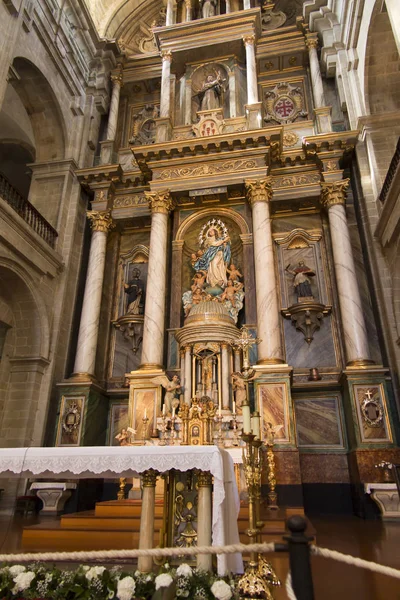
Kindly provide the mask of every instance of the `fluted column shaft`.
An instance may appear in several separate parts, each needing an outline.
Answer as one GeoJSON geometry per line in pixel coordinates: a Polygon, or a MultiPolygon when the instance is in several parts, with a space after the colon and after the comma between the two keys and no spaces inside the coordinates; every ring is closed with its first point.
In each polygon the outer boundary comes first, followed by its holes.
{"type": "Polygon", "coordinates": [[[186,345],[185,350],[185,378],[184,397],[184,402],[190,406],[191,402],[192,386],[192,366],[191,347],[186,345]]]}
{"type": "MultiPolygon", "coordinates": [[[[154,523],[155,511],[155,489],[157,477],[157,472],[150,468],[149,470],[144,472],[142,477],[143,487],[142,503],[140,519],[139,549],[149,549],[153,548],[154,523]]],[[[152,571],[153,565],[153,557],[140,557],[138,560],[138,570],[147,573],[152,571]]]]}
{"type": "MultiPolygon", "coordinates": [[[[197,543],[198,546],[208,546],[212,544],[212,477],[210,473],[206,471],[200,471],[198,474],[198,530],[197,534],[198,538],[197,543]]],[[[204,571],[212,571],[212,555],[203,554],[197,556],[197,568],[204,571]]]]}
{"type": "Polygon", "coordinates": [[[245,45],[246,57],[247,86],[247,104],[254,104],[258,102],[258,94],[257,73],[255,53],[255,38],[254,34],[249,36],[244,36],[243,39],[245,45]]]}
{"type": "Polygon", "coordinates": [[[282,358],[282,349],[280,327],[280,316],[278,302],[277,288],[278,284],[276,278],[275,271],[270,211],[270,203],[272,195],[271,177],[261,180],[249,180],[245,182],[247,190],[247,196],[252,208],[253,239],[256,289],[257,327],[257,336],[262,340],[258,346],[258,364],[275,364],[284,362],[282,358]]]}
{"type": "Polygon", "coordinates": [[[185,17],[187,22],[192,20],[192,0],[185,0],[185,4],[186,12],[185,17]]]}
{"type": "Polygon", "coordinates": [[[166,284],[167,240],[168,221],[169,213],[173,208],[173,202],[168,189],[157,193],[146,192],[152,213],[146,297],[142,349],[141,368],[161,368],[163,361],[164,331],[166,284]]]}
{"type": "Polygon", "coordinates": [[[106,253],[107,234],[114,225],[111,218],[110,211],[103,212],[91,211],[87,213],[93,231],[91,242],[87,275],[81,316],[78,339],[77,350],[74,367],[74,373],[94,375],[99,326],[100,313],[106,253]]]}
{"type": "Polygon", "coordinates": [[[363,312],[363,308],[358,284],[345,209],[346,190],[349,184],[349,179],[335,182],[321,183],[322,192],[321,197],[322,202],[328,209],[330,231],[332,244],[335,271],[339,297],[339,301],[347,360],[347,364],[356,366],[371,362],[366,327],[363,312]]]}
{"type": "Polygon", "coordinates": [[[123,81],[122,72],[121,70],[120,72],[111,76],[112,86],[112,93],[110,106],[109,113],[107,131],[107,140],[114,141],[116,133],[117,127],[119,107],[120,93],[123,81]]]}
{"type": "Polygon", "coordinates": [[[306,44],[309,51],[309,56],[311,79],[314,102],[315,107],[318,108],[325,107],[326,105],[322,80],[320,66],[317,53],[318,41],[316,34],[308,34],[306,37],[306,44]]]}
{"type": "Polygon", "coordinates": [[[170,78],[171,70],[172,54],[170,50],[161,51],[162,61],[161,91],[160,106],[160,117],[170,117],[170,78]]]}
{"type": "Polygon", "coordinates": [[[229,390],[230,376],[228,346],[227,344],[221,344],[221,354],[222,388],[222,408],[225,410],[229,410],[229,390]]]}

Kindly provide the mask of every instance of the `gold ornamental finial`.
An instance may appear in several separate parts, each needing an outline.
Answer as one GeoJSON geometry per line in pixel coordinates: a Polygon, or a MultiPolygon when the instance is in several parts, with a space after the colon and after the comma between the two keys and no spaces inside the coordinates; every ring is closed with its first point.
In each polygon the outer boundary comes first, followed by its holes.
{"type": "Polygon", "coordinates": [[[88,211],[87,216],[90,222],[90,226],[94,232],[98,231],[102,232],[107,233],[115,227],[111,215],[111,210],[102,212],[98,211],[88,211]]]}
{"type": "Polygon", "coordinates": [[[328,208],[335,205],[344,205],[346,201],[346,191],[349,186],[350,180],[348,179],[332,182],[321,182],[321,200],[322,204],[328,208]]]}

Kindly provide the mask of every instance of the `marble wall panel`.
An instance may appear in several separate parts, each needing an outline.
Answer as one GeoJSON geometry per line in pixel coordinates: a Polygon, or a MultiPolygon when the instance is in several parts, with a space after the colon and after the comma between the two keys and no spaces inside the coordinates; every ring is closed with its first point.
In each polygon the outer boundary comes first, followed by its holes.
{"type": "Polygon", "coordinates": [[[383,461],[385,461],[396,464],[400,464],[400,448],[383,448],[381,449],[372,449],[374,450],[363,449],[352,452],[349,455],[349,466],[351,477],[354,482],[368,483],[375,482],[384,482],[384,477],[383,470],[375,468],[375,465],[383,461]]]}
{"type": "MultiPolygon", "coordinates": [[[[297,450],[274,450],[276,469],[276,477],[279,485],[290,485],[301,484],[299,453],[297,450]]],[[[266,468],[263,469],[263,483],[267,483],[267,475],[266,468]]]]}
{"type": "Polygon", "coordinates": [[[348,463],[346,454],[326,453],[300,453],[301,478],[303,483],[350,483],[348,463]]]}
{"type": "Polygon", "coordinates": [[[302,332],[297,330],[289,319],[283,319],[286,355],[286,362],[290,365],[296,368],[331,367],[339,366],[339,358],[337,355],[334,340],[334,335],[331,316],[327,316],[322,319],[320,329],[314,332],[314,338],[310,345],[307,343],[302,332]]]}
{"type": "Polygon", "coordinates": [[[263,433],[267,428],[267,423],[271,423],[275,427],[281,426],[276,432],[275,438],[275,442],[279,444],[290,442],[289,425],[288,391],[285,383],[275,383],[271,384],[263,383],[258,385],[257,390],[257,396],[258,404],[261,416],[261,427],[263,433]]]}
{"type": "Polygon", "coordinates": [[[112,356],[111,363],[112,367],[111,374],[111,381],[116,380],[123,381],[126,373],[128,373],[139,368],[141,357],[141,346],[136,354],[132,351],[132,340],[124,335],[121,331],[117,330],[113,330],[112,350],[111,354],[112,356]]]}
{"type": "Polygon", "coordinates": [[[339,403],[341,398],[338,394],[330,397],[310,398],[298,398],[294,400],[296,419],[296,426],[297,440],[299,448],[322,448],[326,447],[339,448],[344,448],[344,443],[342,423],[339,403]]]}
{"type": "Polygon", "coordinates": [[[117,441],[116,436],[123,428],[127,428],[129,426],[128,407],[128,402],[123,403],[112,403],[110,407],[109,421],[108,436],[108,445],[115,446],[119,445],[118,439],[117,441]]]}

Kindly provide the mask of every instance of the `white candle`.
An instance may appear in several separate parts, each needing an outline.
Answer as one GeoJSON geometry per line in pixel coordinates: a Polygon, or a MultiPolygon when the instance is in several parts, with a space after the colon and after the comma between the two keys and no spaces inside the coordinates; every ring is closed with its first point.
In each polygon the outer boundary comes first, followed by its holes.
{"type": "Polygon", "coordinates": [[[252,432],[255,436],[255,437],[259,439],[260,437],[260,416],[258,412],[254,412],[252,417],[251,418],[251,424],[252,432]]]}
{"type": "Polygon", "coordinates": [[[221,407],[219,407],[219,411],[218,412],[220,418],[222,415],[221,407]]]}
{"type": "Polygon", "coordinates": [[[233,414],[236,414],[236,403],[234,399],[233,402],[233,414]]]}
{"type": "Polygon", "coordinates": [[[244,433],[251,433],[251,425],[250,406],[247,404],[243,404],[242,407],[243,425],[243,429],[244,433]]]}
{"type": "Polygon", "coordinates": [[[166,414],[166,406],[164,402],[162,413],[164,417],[166,414]]]}
{"type": "Polygon", "coordinates": [[[145,407],[144,412],[144,419],[148,418],[147,417],[147,410],[145,407]]]}
{"type": "Polygon", "coordinates": [[[172,418],[175,418],[175,407],[173,407],[172,410],[172,418]]]}

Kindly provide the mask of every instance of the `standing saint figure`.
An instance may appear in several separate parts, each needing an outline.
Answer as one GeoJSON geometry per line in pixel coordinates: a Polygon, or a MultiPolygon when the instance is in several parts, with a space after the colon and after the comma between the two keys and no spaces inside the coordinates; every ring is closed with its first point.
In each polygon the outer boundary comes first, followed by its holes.
{"type": "Polygon", "coordinates": [[[124,284],[125,292],[127,295],[127,305],[126,314],[140,315],[143,304],[144,286],[140,276],[140,269],[133,269],[133,278],[129,282],[124,284]]]}
{"type": "Polygon", "coordinates": [[[304,261],[299,261],[298,266],[293,269],[290,268],[291,264],[287,265],[285,270],[289,273],[294,276],[293,283],[294,289],[296,294],[298,298],[313,297],[311,286],[310,276],[315,276],[315,273],[312,269],[305,265],[304,261]]]}
{"type": "Polygon", "coordinates": [[[215,0],[203,0],[202,7],[202,17],[205,18],[215,16],[216,12],[215,4],[215,0]]]}
{"type": "Polygon", "coordinates": [[[201,90],[197,94],[200,100],[200,110],[211,110],[220,108],[222,104],[222,95],[224,91],[224,85],[225,80],[222,78],[221,73],[217,73],[215,76],[211,74],[208,75],[203,83],[201,90]]]}
{"type": "Polygon", "coordinates": [[[204,244],[205,248],[204,254],[195,262],[194,267],[196,271],[207,271],[206,283],[212,287],[218,286],[224,289],[227,285],[227,265],[229,264],[231,256],[230,239],[228,235],[224,237],[219,237],[218,229],[211,227],[207,232],[204,244]]]}

